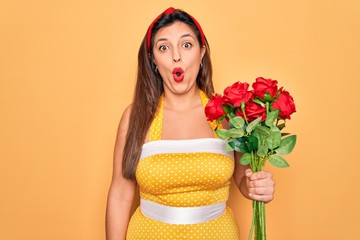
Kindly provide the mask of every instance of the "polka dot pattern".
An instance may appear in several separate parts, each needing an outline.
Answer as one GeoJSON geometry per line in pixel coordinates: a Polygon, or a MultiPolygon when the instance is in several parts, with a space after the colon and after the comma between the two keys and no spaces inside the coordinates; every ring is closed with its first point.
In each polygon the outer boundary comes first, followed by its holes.
{"type": "Polygon", "coordinates": [[[149,239],[166,240],[182,239],[207,240],[239,240],[239,235],[235,218],[230,208],[226,208],[225,213],[218,218],[210,221],[198,224],[168,224],[151,219],[144,216],[138,208],[132,217],[128,228],[127,240],[145,240],[149,239]]]}
{"type": "Polygon", "coordinates": [[[162,132],[162,128],[163,110],[163,106],[164,98],[163,94],[160,98],[158,109],[156,113],[155,117],[150,127],[148,139],[148,141],[153,141],[162,139],[161,138],[162,132]]]}
{"type": "MultiPolygon", "coordinates": [[[[225,154],[208,152],[182,152],[180,153],[164,153],[154,154],[141,159],[138,164],[136,175],[137,181],[140,187],[140,194],[141,198],[165,205],[177,207],[189,207],[202,206],[227,201],[229,192],[230,180],[234,170],[234,159],[225,154]]],[[[239,235],[236,222],[232,210],[226,207],[226,211],[219,217],[213,220],[207,222],[196,224],[170,224],[154,220],[144,216],[138,208],[134,214],[129,223],[127,235],[127,240],[166,239],[215,239],[219,240],[224,239],[235,240],[239,239],[239,235]]],[[[160,101],[158,111],[150,128],[149,135],[149,141],[161,141],[163,96],[160,101]]],[[[208,100],[203,92],[199,92],[204,106],[208,100]]],[[[213,129],[220,126],[215,123],[210,124],[213,129]]]]}
{"type": "Polygon", "coordinates": [[[230,157],[225,155],[214,153],[174,153],[172,154],[156,154],[140,160],[136,173],[138,183],[140,187],[140,194],[142,198],[162,204],[171,206],[184,207],[202,206],[225,201],[228,199],[228,193],[230,182],[234,167],[234,160],[230,157]]]}

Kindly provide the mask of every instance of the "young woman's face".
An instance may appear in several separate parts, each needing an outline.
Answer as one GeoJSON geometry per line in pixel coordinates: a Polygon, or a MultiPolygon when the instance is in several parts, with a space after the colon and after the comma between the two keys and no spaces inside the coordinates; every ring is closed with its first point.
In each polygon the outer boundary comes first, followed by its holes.
{"type": "Polygon", "coordinates": [[[204,56],[206,49],[200,45],[193,30],[186,24],[182,22],[175,22],[175,23],[159,30],[154,37],[154,43],[153,50],[154,56],[153,60],[156,65],[164,83],[164,90],[169,90],[177,94],[189,91],[191,88],[196,87],[196,78],[198,74],[202,58],[204,56]]]}

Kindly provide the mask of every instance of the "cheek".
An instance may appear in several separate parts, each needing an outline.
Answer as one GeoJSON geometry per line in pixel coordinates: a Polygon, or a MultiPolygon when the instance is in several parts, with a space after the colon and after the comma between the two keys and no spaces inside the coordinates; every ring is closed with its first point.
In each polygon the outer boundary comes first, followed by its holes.
{"type": "Polygon", "coordinates": [[[192,69],[196,69],[200,68],[201,58],[199,54],[195,54],[187,56],[187,59],[184,59],[184,62],[187,62],[192,69]]]}
{"type": "Polygon", "coordinates": [[[192,73],[196,74],[196,76],[200,69],[200,63],[197,59],[195,62],[194,60],[191,64],[190,68],[192,73]]]}
{"type": "Polygon", "coordinates": [[[167,76],[167,74],[170,70],[171,69],[168,63],[167,63],[163,61],[157,61],[157,64],[156,65],[159,73],[163,79],[167,76]]]}
{"type": "Polygon", "coordinates": [[[195,61],[194,59],[194,66],[197,66],[195,67],[200,68],[200,65],[202,61],[202,59],[201,55],[197,55],[195,59],[194,57],[195,61]]]}
{"type": "MultiPolygon", "coordinates": [[[[168,55],[170,54],[156,54],[154,55],[154,59],[153,61],[155,64],[159,69],[163,68],[168,64],[169,60],[169,56],[168,55]]],[[[171,64],[171,61],[170,62],[171,64]]]]}

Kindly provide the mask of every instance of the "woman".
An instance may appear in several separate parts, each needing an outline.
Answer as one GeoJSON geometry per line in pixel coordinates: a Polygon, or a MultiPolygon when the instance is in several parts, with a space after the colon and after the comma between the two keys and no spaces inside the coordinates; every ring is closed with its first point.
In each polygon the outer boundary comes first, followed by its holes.
{"type": "Polygon", "coordinates": [[[241,193],[247,198],[268,202],[273,199],[274,185],[271,174],[267,172],[252,173],[248,167],[240,165],[233,155],[224,150],[225,142],[214,135],[215,123],[207,123],[203,107],[214,91],[212,81],[212,69],[208,44],[200,25],[192,16],[178,9],[169,8],[157,17],[150,25],[139,50],[137,83],[133,103],[125,110],[119,125],[114,157],[113,177],[108,197],[106,231],[108,240],[133,239],[239,239],[236,221],[230,209],[226,205],[232,175],[241,193]],[[141,200],[140,206],[130,220],[130,212],[137,183],[139,184],[141,200]]]}

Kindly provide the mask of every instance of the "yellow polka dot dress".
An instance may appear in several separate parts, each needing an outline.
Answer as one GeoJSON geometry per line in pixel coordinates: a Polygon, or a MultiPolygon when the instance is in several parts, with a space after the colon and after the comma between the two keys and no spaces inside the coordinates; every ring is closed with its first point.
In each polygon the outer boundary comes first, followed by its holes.
{"type": "MultiPolygon", "coordinates": [[[[158,110],[149,132],[149,141],[143,145],[142,152],[135,175],[140,188],[141,201],[165,208],[164,212],[158,208],[151,211],[162,216],[161,220],[147,216],[145,207],[140,206],[133,215],[129,223],[126,240],[167,239],[220,239],[239,240],[239,235],[236,222],[231,209],[225,206],[228,197],[230,181],[234,170],[234,160],[230,153],[225,151],[225,142],[218,138],[206,138],[183,140],[161,140],[163,103],[163,96],[160,101],[158,110]],[[196,223],[182,222],[184,211],[223,204],[225,209],[215,218],[207,219],[213,212],[201,212],[203,218],[199,222],[197,215],[191,214],[196,219],[196,223]],[[178,211],[170,222],[167,217],[167,209],[178,211]]],[[[199,92],[204,106],[208,100],[204,93],[199,92]]],[[[215,129],[215,122],[211,126],[215,129]]]]}

